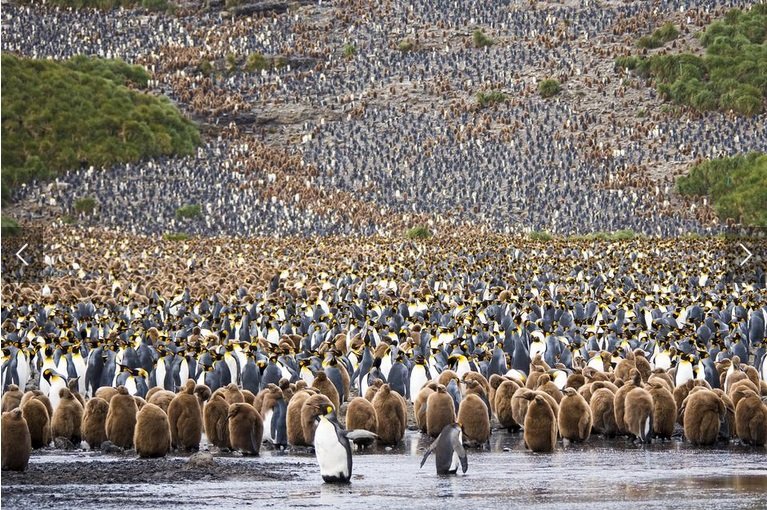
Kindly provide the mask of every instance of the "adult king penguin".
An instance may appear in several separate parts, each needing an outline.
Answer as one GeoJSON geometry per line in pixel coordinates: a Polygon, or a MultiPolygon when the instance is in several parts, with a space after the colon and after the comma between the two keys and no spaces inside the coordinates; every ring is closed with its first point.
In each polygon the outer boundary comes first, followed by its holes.
{"type": "Polygon", "coordinates": [[[338,422],[332,405],[327,405],[317,409],[315,420],[317,424],[314,439],[314,446],[316,455],[320,468],[321,476],[326,483],[349,483],[352,471],[352,458],[350,440],[355,440],[368,438],[375,439],[376,435],[366,430],[360,430],[346,431],[338,422]]]}

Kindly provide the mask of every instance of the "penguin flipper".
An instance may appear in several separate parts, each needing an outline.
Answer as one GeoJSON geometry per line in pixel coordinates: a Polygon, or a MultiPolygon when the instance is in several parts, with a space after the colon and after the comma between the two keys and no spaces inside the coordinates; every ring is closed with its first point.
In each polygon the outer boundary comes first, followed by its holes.
{"type": "Polygon", "coordinates": [[[342,434],[351,441],[366,440],[373,440],[378,439],[378,435],[370,431],[363,429],[355,429],[353,430],[346,431],[342,434]]]}
{"type": "Polygon", "coordinates": [[[432,446],[437,442],[435,441],[426,451],[421,461],[419,469],[420,468],[422,468],[432,451],[432,446]]]}

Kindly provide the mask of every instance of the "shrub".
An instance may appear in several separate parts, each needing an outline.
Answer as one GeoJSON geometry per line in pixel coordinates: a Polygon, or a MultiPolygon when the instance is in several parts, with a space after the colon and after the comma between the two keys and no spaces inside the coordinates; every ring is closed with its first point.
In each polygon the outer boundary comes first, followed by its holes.
{"type": "Polygon", "coordinates": [[[667,23],[658,29],[650,36],[643,36],[637,41],[637,45],[641,48],[652,49],[661,47],[667,43],[676,39],[679,35],[678,29],[671,23],[667,23]]]}
{"type": "Polygon", "coordinates": [[[416,240],[423,240],[432,237],[432,233],[427,227],[423,225],[419,225],[408,230],[405,236],[409,239],[416,240]]]}
{"type": "Polygon", "coordinates": [[[398,45],[399,52],[400,51],[404,53],[414,51],[415,47],[415,43],[413,40],[409,39],[403,39],[398,45]]]}
{"type": "Polygon", "coordinates": [[[552,234],[547,231],[533,231],[528,234],[529,239],[535,241],[551,241],[553,238],[552,234]]]}
{"type": "Polygon", "coordinates": [[[681,194],[698,196],[709,195],[712,206],[721,220],[733,220],[744,225],[763,227],[767,226],[767,154],[750,152],[749,154],[712,160],[693,166],[687,176],[682,176],[677,179],[677,189],[681,194]]]}
{"type": "Polygon", "coordinates": [[[97,205],[97,201],[92,197],[84,197],[75,200],[73,206],[74,210],[78,213],[87,214],[92,214],[95,209],[97,205]]]}
{"type": "Polygon", "coordinates": [[[495,44],[495,41],[484,33],[481,29],[476,29],[473,33],[472,37],[474,46],[477,48],[482,48],[491,46],[495,44]]]}
{"type": "Polygon", "coordinates": [[[167,98],[144,94],[134,89],[146,86],[149,75],[145,69],[118,61],[79,56],[66,61],[32,60],[4,53],[2,57],[2,177],[3,199],[7,199],[15,186],[34,179],[49,179],[59,172],[85,165],[104,166],[164,155],[191,154],[200,141],[199,132],[192,122],[182,116],[178,110],[167,98]]]}
{"type": "Polygon", "coordinates": [[[507,99],[507,95],[500,91],[495,90],[491,91],[481,91],[477,93],[477,98],[479,105],[483,108],[496,105],[497,104],[505,102],[507,99]]]}
{"type": "Polygon", "coordinates": [[[271,68],[272,64],[272,60],[259,53],[251,53],[248,57],[245,67],[248,71],[252,72],[258,70],[258,71],[271,68]]]}
{"type": "Polygon", "coordinates": [[[0,218],[0,232],[5,238],[5,236],[9,237],[19,235],[21,232],[21,228],[17,221],[10,217],[3,215],[0,218]]]}
{"type": "Polygon", "coordinates": [[[188,204],[178,208],[176,211],[176,219],[193,219],[202,216],[201,206],[197,204],[188,204]]]}
{"type": "MultiPolygon", "coordinates": [[[[703,58],[692,54],[656,55],[648,58],[625,56],[615,59],[616,68],[634,70],[642,77],[653,77],[654,85],[663,99],[677,104],[691,107],[698,111],[721,110],[726,111],[731,110],[741,115],[750,116],[763,112],[767,93],[767,6],[755,5],[750,11],[730,10],[724,18],[711,24],[700,36],[701,43],[707,49],[703,58]]],[[[673,27],[665,29],[666,25],[652,36],[669,38],[677,30],[673,27]]]]}
{"type": "Polygon", "coordinates": [[[141,0],[141,4],[144,9],[151,11],[167,11],[169,7],[169,4],[167,0],[141,0]]]}
{"type": "Polygon", "coordinates": [[[544,98],[548,98],[552,97],[557,94],[561,91],[561,87],[559,81],[554,79],[548,79],[541,81],[538,85],[538,90],[540,95],[544,98]]]}
{"type": "Polygon", "coordinates": [[[169,241],[185,241],[189,240],[191,236],[189,234],[181,232],[176,233],[165,233],[162,238],[169,241]]]}

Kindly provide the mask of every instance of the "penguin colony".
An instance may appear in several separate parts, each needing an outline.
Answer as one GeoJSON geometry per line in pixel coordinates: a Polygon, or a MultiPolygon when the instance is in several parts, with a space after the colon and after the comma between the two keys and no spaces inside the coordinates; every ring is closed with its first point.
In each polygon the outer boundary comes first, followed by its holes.
{"type": "Polygon", "coordinates": [[[3,467],[24,469],[27,448],[49,447],[54,439],[63,438],[73,445],[98,449],[106,441],[146,458],[207,447],[258,455],[263,443],[275,448],[314,447],[324,480],[345,483],[351,475],[351,452],[356,448],[399,445],[409,425],[432,437],[438,473],[453,473],[467,466],[466,448],[482,448],[499,428],[517,434],[531,452],[551,452],[570,442],[587,442],[592,435],[648,442],[681,437],[697,446],[734,441],[763,449],[767,440],[767,328],[767,296],[762,269],[755,269],[756,284],[739,284],[732,276],[744,277],[716,258],[716,240],[699,265],[693,255],[705,241],[674,242],[676,249],[689,249],[689,256],[665,257],[672,241],[637,241],[630,243],[541,244],[514,238],[516,247],[485,249],[482,240],[461,240],[466,250],[459,256],[448,246],[403,244],[387,265],[378,258],[310,276],[290,269],[266,280],[264,290],[243,288],[229,295],[195,296],[187,289],[170,299],[136,286],[129,294],[116,284],[105,299],[86,300],[62,291],[30,304],[28,286],[3,306],[3,438],[20,448],[18,463],[4,456],[3,467]]]}
{"type": "Polygon", "coordinates": [[[669,236],[722,231],[708,202],[680,198],[674,191],[672,173],[701,159],[767,149],[763,118],[716,115],[677,117],[666,112],[658,94],[630,72],[615,67],[615,56],[639,52],[635,40],[668,20],[681,30],[680,40],[661,51],[680,51],[705,27],[734,7],[749,8],[755,2],[714,0],[600,3],[588,1],[538,7],[501,0],[427,0],[418,4],[353,2],[316,2],[289,12],[250,16],[222,16],[215,9],[176,16],[159,15],[152,24],[134,10],[68,10],[35,3],[11,4],[4,9],[2,51],[30,57],[62,59],[83,53],[145,65],[152,73],[149,88],[167,95],[185,111],[220,128],[192,156],[117,165],[105,173],[94,168],[73,169],[54,185],[30,183],[17,194],[30,216],[56,218],[68,214],[82,224],[119,228],[130,233],[157,234],[180,232],[204,235],[375,235],[399,233],[416,224],[433,224],[441,229],[464,225],[505,233],[539,230],[570,234],[631,229],[642,234],[669,236]],[[545,78],[557,78],[564,92],[548,102],[540,99],[536,85],[545,78]],[[254,54],[272,57],[286,63],[256,72],[246,69],[246,60],[254,54]],[[478,107],[477,92],[501,90],[509,100],[490,108],[478,107]],[[100,204],[93,214],[79,216],[71,205],[87,191],[100,204]],[[202,219],[191,221],[178,220],[175,209],[187,203],[204,204],[202,219]],[[496,42],[489,48],[473,48],[471,33],[478,28],[496,42]],[[413,39],[414,51],[400,51],[395,33],[413,39]],[[342,55],[346,42],[358,49],[352,59],[342,55]],[[235,56],[236,70],[226,71],[227,55],[235,56]]]}

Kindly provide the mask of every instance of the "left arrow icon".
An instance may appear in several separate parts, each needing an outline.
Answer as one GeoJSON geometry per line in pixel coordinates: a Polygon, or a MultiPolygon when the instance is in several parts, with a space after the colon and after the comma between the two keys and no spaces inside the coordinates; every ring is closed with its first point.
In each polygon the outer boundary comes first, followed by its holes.
{"type": "Polygon", "coordinates": [[[24,244],[16,253],[15,255],[19,258],[24,265],[27,266],[29,265],[27,261],[21,256],[21,254],[28,246],[28,244],[24,244]]]}

